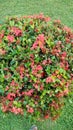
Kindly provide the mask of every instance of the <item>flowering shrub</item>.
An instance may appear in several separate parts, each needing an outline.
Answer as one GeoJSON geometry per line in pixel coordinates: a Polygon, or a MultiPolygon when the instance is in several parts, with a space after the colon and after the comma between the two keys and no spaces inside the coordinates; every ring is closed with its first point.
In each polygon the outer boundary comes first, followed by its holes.
{"type": "Polygon", "coordinates": [[[73,76],[72,72],[73,70],[72,66],[73,56],[73,33],[69,27],[63,26],[59,19],[52,22],[49,17],[45,17],[45,16],[41,14],[39,15],[31,16],[27,16],[20,18],[9,18],[4,25],[0,25],[0,96],[1,108],[3,112],[8,112],[8,111],[12,112],[16,114],[23,114],[28,115],[28,117],[32,116],[34,118],[38,119],[40,118],[45,119],[51,117],[52,119],[56,119],[59,115],[62,107],[64,103],[64,98],[66,98],[70,91],[70,86],[72,86],[72,82],[73,76]]]}

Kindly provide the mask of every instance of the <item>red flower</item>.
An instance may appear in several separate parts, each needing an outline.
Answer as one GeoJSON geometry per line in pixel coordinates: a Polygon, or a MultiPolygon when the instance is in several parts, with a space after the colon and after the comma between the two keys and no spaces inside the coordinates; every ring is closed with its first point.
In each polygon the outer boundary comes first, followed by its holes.
{"type": "Polygon", "coordinates": [[[7,38],[10,43],[13,43],[14,41],[14,36],[12,35],[8,35],[7,38]]]}
{"type": "Polygon", "coordinates": [[[50,117],[49,114],[47,114],[43,117],[46,119],[48,119],[50,117]]]}

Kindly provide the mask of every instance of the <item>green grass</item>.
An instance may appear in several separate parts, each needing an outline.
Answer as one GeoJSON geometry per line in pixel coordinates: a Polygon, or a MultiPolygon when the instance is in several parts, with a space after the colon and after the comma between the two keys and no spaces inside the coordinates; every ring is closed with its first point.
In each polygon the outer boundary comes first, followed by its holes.
{"type": "Polygon", "coordinates": [[[37,14],[42,12],[46,15],[48,15],[54,19],[61,19],[63,23],[71,27],[73,27],[73,0],[0,0],[0,18],[1,22],[4,18],[5,19],[6,16],[12,16],[17,15],[17,16],[33,14],[37,14]]]}
{"type": "MultiPolygon", "coordinates": [[[[44,14],[49,16],[53,19],[60,19],[63,23],[72,28],[73,28],[73,0],[0,0],[0,23],[4,21],[6,16],[20,16],[34,14],[44,13],[44,14]]],[[[73,102],[73,97],[72,95],[70,103],[68,99],[66,102],[66,106],[64,108],[60,117],[57,121],[53,122],[51,120],[47,120],[43,122],[38,122],[34,123],[38,126],[38,130],[73,130],[73,102]]],[[[29,129],[33,123],[28,119],[24,119],[26,118],[19,115],[17,116],[10,113],[11,114],[6,114],[4,115],[1,111],[0,113],[0,130],[29,130],[29,129]]]]}
{"type": "MultiPolygon", "coordinates": [[[[66,101],[66,105],[63,110],[61,115],[59,119],[58,117],[58,120],[53,122],[54,121],[48,120],[41,122],[35,122],[35,124],[38,126],[38,130],[73,130],[73,104],[72,100],[73,102],[73,98],[72,96],[70,102],[69,99],[66,101]]],[[[29,119],[24,119],[26,118],[19,115],[15,115],[10,113],[8,114],[3,114],[1,111],[0,113],[0,130],[29,130],[29,129],[34,123],[30,121],[29,119]]]]}

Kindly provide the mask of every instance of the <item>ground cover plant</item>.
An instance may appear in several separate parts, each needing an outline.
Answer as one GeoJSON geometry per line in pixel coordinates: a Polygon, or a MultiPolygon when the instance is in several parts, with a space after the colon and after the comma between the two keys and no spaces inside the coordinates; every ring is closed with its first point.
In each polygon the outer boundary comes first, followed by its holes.
{"type": "Polygon", "coordinates": [[[1,108],[3,112],[8,112],[8,111],[12,112],[16,114],[23,114],[29,117],[38,119],[42,118],[42,119],[51,117],[53,120],[57,118],[59,116],[61,108],[64,104],[64,100],[70,92],[70,89],[72,85],[72,81],[73,77],[72,71],[73,39],[73,33],[70,28],[69,28],[61,23],[60,20],[51,21],[49,17],[46,17],[42,14],[39,15],[29,16],[25,16],[21,18],[8,18],[10,19],[6,21],[6,23],[0,26],[0,67],[1,71],[0,78],[0,86],[1,104],[1,108]]]}

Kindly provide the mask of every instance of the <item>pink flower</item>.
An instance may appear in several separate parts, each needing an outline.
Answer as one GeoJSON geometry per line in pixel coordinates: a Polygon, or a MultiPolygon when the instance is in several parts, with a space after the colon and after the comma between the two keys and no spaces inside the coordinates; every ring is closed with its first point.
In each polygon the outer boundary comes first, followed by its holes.
{"type": "Polygon", "coordinates": [[[5,91],[9,90],[9,86],[6,86],[5,91]]]}
{"type": "Polygon", "coordinates": [[[11,74],[8,74],[3,77],[7,79],[11,77],[11,74]]]}
{"type": "Polygon", "coordinates": [[[46,17],[44,18],[45,22],[48,22],[52,19],[50,17],[46,17]]]}
{"type": "Polygon", "coordinates": [[[38,47],[40,47],[42,49],[45,47],[43,46],[45,42],[45,39],[44,34],[39,34],[36,40],[31,48],[31,50],[36,49],[38,47]]]}
{"type": "Polygon", "coordinates": [[[10,85],[12,86],[15,86],[15,81],[13,79],[10,85]]]}
{"type": "Polygon", "coordinates": [[[5,55],[6,51],[4,49],[0,49],[0,53],[1,55],[5,55]]]}
{"type": "Polygon", "coordinates": [[[65,37],[66,43],[70,43],[70,39],[66,37],[66,39],[65,37]]]}
{"type": "Polygon", "coordinates": [[[13,27],[12,30],[16,37],[17,36],[19,36],[17,37],[22,36],[22,30],[16,27],[13,27]]]}
{"type": "Polygon", "coordinates": [[[12,112],[16,114],[18,114],[17,108],[15,107],[13,107],[11,111],[12,112]]]}
{"type": "Polygon", "coordinates": [[[53,80],[51,77],[47,77],[46,79],[46,83],[50,83],[54,81],[53,80]]]}
{"type": "Polygon", "coordinates": [[[1,40],[4,36],[4,33],[1,33],[0,36],[1,40]]]}
{"type": "Polygon", "coordinates": [[[38,39],[41,43],[42,41],[42,45],[44,43],[45,39],[44,34],[39,34],[37,38],[37,41],[38,39]]]}
{"type": "Polygon", "coordinates": [[[1,45],[2,41],[0,38],[0,43],[1,45]]]}
{"type": "Polygon", "coordinates": [[[21,114],[23,115],[23,110],[20,108],[13,107],[11,110],[11,112],[15,113],[16,114],[20,113],[21,114]]]}
{"type": "Polygon", "coordinates": [[[36,49],[37,49],[38,45],[39,44],[35,41],[32,47],[31,46],[31,50],[36,49]]]}
{"type": "Polygon", "coordinates": [[[33,84],[34,87],[38,90],[39,87],[38,84],[33,84]]]}
{"type": "Polygon", "coordinates": [[[51,106],[55,108],[55,109],[59,109],[59,107],[58,103],[57,103],[53,100],[51,104],[49,105],[51,106]]]}
{"type": "Polygon", "coordinates": [[[44,17],[43,13],[38,14],[40,15],[36,15],[36,18],[41,19],[45,18],[44,17]]]}
{"type": "Polygon", "coordinates": [[[5,71],[8,71],[8,68],[4,68],[5,71]]]}
{"type": "Polygon", "coordinates": [[[0,38],[1,40],[4,36],[4,30],[2,30],[0,34],[0,38]]]}
{"type": "Polygon", "coordinates": [[[7,95],[7,99],[11,101],[13,101],[15,97],[15,94],[14,93],[10,93],[7,95]]]}
{"type": "Polygon", "coordinates": [[[37,71],[42,71],[43,69],[44,68],[40,65],[39,64],[36,68],[37,71]]]}
{"type": "Polygon", "coordinates": [[[10,86],[18,87],[16,86],[18,86],[18,82],[17,84],[13,79],[10,84],[10,86]]]}
{"type": "Polygon", "coordinates": [[[39,46],[41,49],[44,49],[45,39],[44,34],[39,34],[38,38],[37,38],[39,46]]]}
{"type": "Polygon", "coordinates": [[[68,70],[69,69],[69,65],[67,61],[65,63],[65,70],[68,70]]]}
{"type": "Polygon", "coordinates": [[[42,64],[45,65],[47,64],[47,60],[43,60],[42,64]]]}
{"type": "Polygon", "coordinates": [[[57,20],[55,20],[54,23],[60,24],[61,22],[59,19],[57,20]]]}
{"type": "Polygon", "coordinates": [[[24,92],[24,95],[31,96],[32,96],[32,95],[34,91],[33,89],[28,90],[30,91],[24,92]]]}
{"type": "Polygon", "coordinates": [[[22,77],[25,69],[23,65],[21,65],[17,67],[16,70],[20,73],[21,77],[22,77]]]}
{"type": "Polygon", "coordinates": [[[51,59],[49,58],[48,57],[47,63],[50,64],[52,63],[51,59]]]}
{"type": "Polygon", "coordinates": [[[8,110],[8,106],[2,105],[2,110],[3,112],[7,112],[8,110]]]}
{"type": "Polygon", "coordinates": [[[36,76],[37,77],[41,78],[43,69],[44,68],[40,65],[38,65],[32,68],[32,74],[36,76]]]}
{"type": "Polygon", "coordinates": [[[61,59],[64,60],[66,58],[67,54],[68,53],[64,52],[61,54],[61,59]]]}
{"type": "Polygon", "coordinates": [[[41,85],[40,88],[41,91],[45,88],[41,85]]]}
{"type": "Polygon", "coordinates": [[[14,41],[14,36],[12,35],[8,35],[7,38],[10,43],[13,43],[14,41]]]}
{"type": "Polygon", "coordinates": [[[52,50],[52,54],[58,56],[60,55],[58,54],[62,51],[59,49],[53,48],[52,50]]]}
{"type": "Polygon", "coordinates": [[[28,107],[27,112],[32,114],[34,111],[34,110],[32,107],[28,107]]]}
{"type": "Polygon", "coordinates": [[[24,75],[22,72],[20,75],[20,79],[23,79],[24,75]]]}
{"type": "Polygon", "coordinates": [[[24,71],[24,66],[20,66],[20,73],[23,73],[24,71]]]}
{"type": "Polygon", "coordinates": [[[63,68],[65,68],[65,66],[63,62],[60,62],[60,66],[63,68]]]}
{"type": "Polygon", "coordinates": [[[63,30],[67,32],[68,33],[72,32],[71,31],[71,29],[69,28],[70,27],[64,26],[63,30]]]}
{"type": "Polygon", "coordinates": [[[62,97],[64,96],[63,92],[60,92],[56,94],[56,96],[57,98],[62,97]]]}
{"type": "Polygon", "coordinates": [[[66,88],[63,93],[65,95],[67,95],[69,92],[68,88],[66,88]]]}

